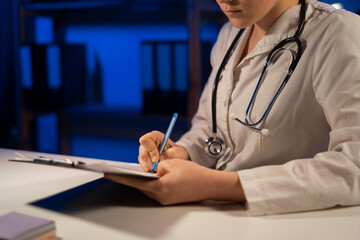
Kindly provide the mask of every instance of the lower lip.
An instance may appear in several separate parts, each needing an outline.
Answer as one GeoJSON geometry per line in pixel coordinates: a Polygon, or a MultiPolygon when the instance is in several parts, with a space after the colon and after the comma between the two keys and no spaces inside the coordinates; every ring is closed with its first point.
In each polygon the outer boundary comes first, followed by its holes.
{"type": "Polygon", "coordinates": [[[229,17],[237,16],[241,11],[239,10],[237,11],[224,11],[225,14],[229,17]]]}

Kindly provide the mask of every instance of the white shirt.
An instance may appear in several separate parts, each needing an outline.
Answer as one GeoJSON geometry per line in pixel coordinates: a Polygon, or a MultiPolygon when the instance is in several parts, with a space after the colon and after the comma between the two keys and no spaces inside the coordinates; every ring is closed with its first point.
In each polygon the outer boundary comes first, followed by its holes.
{"type": "MultiPolygon", "coordinates": [[[[222,28],[211,54],[212,73],[200,99],[199,108],[192,122],[192,128],[177,142],[186,148],[192,160],[204,166],[227,171],[237,171],[246,196],[249,214],[258,215],[322,209],[340,205],[356,205],[360,203],[360,17],[344,10],[337,10],[330,6],[313,0],[308,0],[307,5],[305,26],[300,38],[303,44],[303,54],[294,72],[266,118],[258,127],[268,129],[270,134],[266,136],[247,127],[230,118],[232,112],[242,120],[258,80],[267,56],[276,44],[285,38],[293,36],[297,28],[300,5],[290,8],[283,14],[249,54],[239,62],[250,31],[248,27],[241,36],[240,41],[226,66],[219,84],[217,94],[217,135],[225,141],[227,147],[223,156],[218,159],[209,158],[204,151],[204,140],[212,135],[211,108],[212,87],[217,70],[228,48],[239,30],[228,23],[222,28]]],[[[249,117],[254,122],[262,115],[271,100],[289,65],[289,51],[285,51],[269,71],[260,89],[249,117]]],[[[295,43],[285,47],[296,50],[295,43]]]]}

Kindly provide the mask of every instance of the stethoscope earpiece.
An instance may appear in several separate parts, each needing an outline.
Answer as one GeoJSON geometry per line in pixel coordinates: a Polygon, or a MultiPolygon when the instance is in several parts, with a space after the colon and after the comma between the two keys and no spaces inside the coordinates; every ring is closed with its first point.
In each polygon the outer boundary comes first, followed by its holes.
{"type": "Polygon", "coordinates": [[[213,158],[217,158],[221,157],[224,153],[226,148],[224,142],[221,138],[214,136],[211,137],[207,138],[204,143],[205,143],[204,147],[205,151],[208,155],[209,156],[213,158]]]}
{"type": "Polygon", "coordinates": [[[265,136],[269,135],[269,130],[267,129],[261,129],[260,133],[261,131],[261,135],[262,134],[265,136]]]}
{"type": "Polygon", "coordinates": [[[233,113],[230,114],[230,119],[236,120],[237,118],[237,116],[233,113]]]}
{"type": "Polygon", "coordinates": [[[230,115],[230,119],[235,120],[244,125],[245,126],[246,126],[256,131],[261,133],[261,134],[265,136],[269,135],[269,130],[264,128],[259,128],[252,126],[250,126],[250,125],[243,122],[238,118],[237,117],[234,113],[231,113],[230,115]]]}

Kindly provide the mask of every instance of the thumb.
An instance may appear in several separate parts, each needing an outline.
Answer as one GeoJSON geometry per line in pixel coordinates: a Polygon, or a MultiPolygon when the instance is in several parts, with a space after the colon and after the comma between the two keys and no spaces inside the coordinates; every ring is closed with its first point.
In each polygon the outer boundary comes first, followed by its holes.
{"type": "Polygon", "coordinates": [[[160,156],[160,160],[162,160],[176,158],[177,156],[178,149],[174,148],[169,148],[165,150],[160,156]]]}
{"type": "Polygon", "coordinates": [[[157,175],[161,177],[170,172],[170,167],[169,160],[162,160],[161,162],[160,160],[157,170],[157,175]]]}

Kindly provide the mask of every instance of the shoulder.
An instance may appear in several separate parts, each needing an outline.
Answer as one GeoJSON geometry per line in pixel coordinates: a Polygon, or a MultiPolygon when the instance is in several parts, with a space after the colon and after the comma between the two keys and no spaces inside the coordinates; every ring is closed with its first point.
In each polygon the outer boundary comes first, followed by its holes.
{"type": "Polygon", "coordinates": [[[309,0],[309,7],[311,8],[311,12],[309,18],[309,24],[316,28],[321,28],[322,31],[327,32],[330,34],[338,33],[335,35],[339,35],[339,33],[344,33],[348,32],[348,34],[360,34],[360,16],[348,11],[341,9],[336,9],[332,6],[324,3],[312,0],[309,0]]]}
{"type": "Polygon", "coordinates": [[[327,4],[326,4],[312,0],[308,0],[309,3],[307,12],[308,16],[304,31],[302,36],[307,40],[308,44],[314,44],[319,47],[316,49],[324,53],[329,51],[334,52],[339,52],[343,54],[350,51],[360,52],[360,44],[358,44],[360,37],[360,16],[345,10],[339,10],[327,4]]]}
{"type": "Polygon", "coordinates": [[[323,94],[319,93],[318,98],[323,99],[332,91],[332,87],[338,86],[340,81],[346,82],[352,84],[344,84],[347,86],[356,86],[352,83],[359,82],[359,70],[358,66],[360,62],[360,46],[359,42],[360,36],[360,18],[359,16],[345,10],[338,10],[329,5],[311,0],[309,0],[311,13],[308,18],[310,20],[305,24],[304,35],[305,43],[307,54],[308,67],[312,67],[312,72],[314,88],[323,94]]]}

